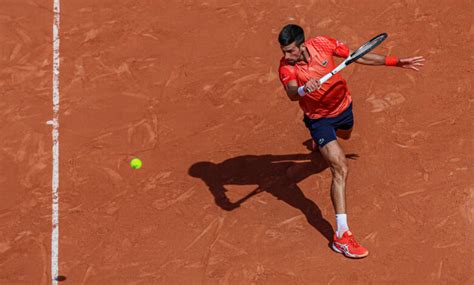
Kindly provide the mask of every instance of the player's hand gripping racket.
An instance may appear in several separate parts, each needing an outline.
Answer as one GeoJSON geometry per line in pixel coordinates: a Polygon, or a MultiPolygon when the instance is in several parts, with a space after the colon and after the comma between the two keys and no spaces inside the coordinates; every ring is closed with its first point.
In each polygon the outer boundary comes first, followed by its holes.
{"type": "Polygon", "coordinates": [[[335,68],[329,73],[324,76],[319,80],[319,84],[321,85],[323,84],[335,74],[342,70],[343,69],[347,66],[363,56],[371,51],[376,47],[382,43],[388,36],[386,33],[381,33],[383,34],[378,35],[360,47],[355,51],[339,65],[335,68]]]}

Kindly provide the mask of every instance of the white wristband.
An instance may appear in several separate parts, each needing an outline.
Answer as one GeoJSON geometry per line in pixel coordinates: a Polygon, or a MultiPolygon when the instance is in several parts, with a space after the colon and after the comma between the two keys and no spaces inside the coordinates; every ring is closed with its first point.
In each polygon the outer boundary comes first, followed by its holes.
{"type": "Polygon", "coordinates": [[[305,89],[304,91],[305,86],[304,85],[299,87],[298,86],[297,93],[300,94],[298,95],[302,97],[306,95],[305,89]]]}

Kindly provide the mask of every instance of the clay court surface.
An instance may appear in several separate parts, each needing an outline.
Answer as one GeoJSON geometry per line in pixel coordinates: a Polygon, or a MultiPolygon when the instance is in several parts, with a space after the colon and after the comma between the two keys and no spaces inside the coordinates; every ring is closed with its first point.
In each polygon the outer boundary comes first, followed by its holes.
{"type": "MultiPolygon", "coordinates": [[[[473,1],[338,1],[239,1],[61,0],[60,55],[59,274],[66,278],[61,284],[473,284],[473,218],[474,212],[472,95],[473,1]],[[318,155],[310,152],[304,144],[310,137],[297,104],[288,100],[278,79],[279,45],[276,39],[282,25],[298,22],[309,37],[326,34],[355,48],[378,33],[387,32],[390,37],[374,52],[402,56],[424,55],[428,61],[420,73],[399,68],[352,65],[343,71],[353,97],[356,124],[352,140],[340,142],[351,157],[347,192],[349,224],[359,241],[370,250],[369,258],[351,261],[327,247],[336,221],[329,195],[331,174],[318,155]],[[128,162],[137,155],[144,162],[141,170],[131,170],[128,162]]],[[[4,0],[0,1],[0,284],[51,284],[52,147],[51,126],[45,123],[52,118],[52,45],[53,1],[4,0]]]]}

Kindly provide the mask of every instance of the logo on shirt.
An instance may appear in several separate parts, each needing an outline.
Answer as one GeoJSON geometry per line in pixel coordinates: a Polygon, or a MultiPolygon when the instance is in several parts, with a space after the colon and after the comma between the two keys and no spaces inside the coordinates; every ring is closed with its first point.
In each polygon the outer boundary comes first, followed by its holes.
{"type": "Polygon", "coordinates": [[[325,67],[326,67],[327,63],[328,65],[328,60],[326,59],[322,61],[321,65],[325,67]]]}

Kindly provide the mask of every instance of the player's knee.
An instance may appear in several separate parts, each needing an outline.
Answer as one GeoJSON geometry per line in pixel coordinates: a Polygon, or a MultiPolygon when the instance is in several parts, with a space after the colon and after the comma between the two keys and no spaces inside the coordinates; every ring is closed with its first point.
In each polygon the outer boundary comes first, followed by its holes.
{"type": "Polygon", "coordinates": [[[348,166],[346,161],[344,160],[346,159],[341,159],[331,165],[331,168],[334,178],[337,179],[345,180],[347,178],[348,174],[348,166]]]}

